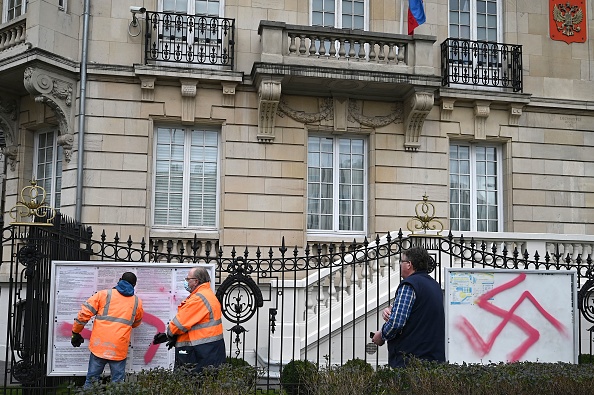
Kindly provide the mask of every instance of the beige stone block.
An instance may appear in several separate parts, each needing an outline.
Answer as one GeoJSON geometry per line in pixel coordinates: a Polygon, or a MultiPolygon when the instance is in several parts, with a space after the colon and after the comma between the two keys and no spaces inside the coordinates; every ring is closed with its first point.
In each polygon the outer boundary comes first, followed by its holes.
{"type": "Polygon", "coordinates": [[[528,17],[528,32],[529,34],[547,37],[549,33],[549,24],[548,15],[544,14],[537,14],[531,13],[528,17]]]}
{"type": "Polygon", "coordinates": [[[230,176],[248,176],[248,165],[249,161],[240,159],[227,159],[224,161],[225,165],[225,175],[230,176]]]}
{"type": "Polygon", "coordinates": [[[225,211],[223,214],[223,224],[225,228],[232,228],[237,227],[251,229],[256,229],[265,228],[265,222],[264,217],[261,212],[239,211],[225,211]]]}
{"type": "Polygon", "coordinates": [[[84,201],[85,205],[106,206],[122,206],[121,190],[114,189],[108,190],[104,188],[91,187],[89,186],[85,188],[84,201]]]}
{"type": "Polygon", "coordinates": [[[267,229],[292,230],[301,230],[304,228],[305,220],[305,215],[301,213],[280,213],[264,212],[265,224],[265,228],[267,229]]]}
{"type": "Polygon", "coordinates": [[[100,117],[104,116],[104,100],[89,98],[86,101],[86,115],[89,116],[96,116],[100,117]]]}
{"type": "Polygon", "coordinates": [[[124,134],[127,135],[146,137],[152,136],[152,130],[150,129],[151,123],[149,120],[143,119],[135,119],[125,118],[124,121],[124,134]]]}
{"type": "Polygon", "coordinates": [[[250,195],[247,197],[248,207],[248,211],[257,211],[264,212],[268,211],[277,212],[276,214],[280,214],[282,211],[282,205],[281,196],[267,195],[250,195]]]}
{"type": "Polygon", "coordinates": [[[571,131],[547,130],[543,130],[544,137],[544,141],[546,144],[565,145],[575,145],[582,146],[584,143],[584,134],[579,132],[571,131]]]}
{"type": "MultiPolygon", "coordinates": [[[[519,157],[530,158],[532,157],[532,146],[533,145],[524,143],[518,142],[514,142],[512,145],[512,157],[517,158],[519,157]]],[[[522,136],[522,131],[520,131],[520,136],[522,136]]]]}
{"type": "Polygon", "coordinates": [[[124,189],[120,190],[121,196],[121,202],[122,206],[127,207],[138,207],[146,209],[150,209],[150,206],[147,206],[147,195],[146,191],[142,190],[132,190],[124,189]]]}
{"type": "Polygon", "coordinates": [[[146,189],[146,178],[144,175],[140,177],[138,172],[106,170],[96,171],[87,170],[85,173],[85,185],[106,188],[140,189],[146,189]]]}
{"type": "Polygon", "coordinates": [[[224,176],[224,189],[226,193],[234,192],[239,193],[263,193],[265,190],[265,179],[262,178],[250,177],[224,176]]]}
{"type": "Polygon", "coordinates": [[[516,221],[533,221],[534,219],[533,211],[533,207],[530,206],[514,205],[512,209],[513,211],[513,220],[516,221]]]}
{"type": "Polygon", "coordinates": [[[512,192],[513,198],[513,204],[520,206],[544,206],[546,199],[546,195],[545,191],[532,190],[522,189],[517,188],[512,192]]]}
{"type": "Polygon", "coordinates": [[[146,154],[148,151],[148,139],[144,137],[126,136],[106,136],[103,141],[102,147],[104,151],[111,152],[137,153],[142,154],[146,154]]]}
{"type": "Polygon", "coordinates": [[[533,158],[513,158],[512,163],[513,171],[517,173],[529,173],[527,174],[534,173],[543,174],[545,171],[545,160],[533,158]]]}
{"type": "Polygon", "coordinates": [[[143,225],[145,222],[145,209],[141,208],[117,207],[111,207],[101,206],[99,209],[99,220],[101,224],[105,224],[106,229],[110,224],[125,225],[143,225]]]}
{"type": "Polygon", "coordinates": [[[104,108],[105,116],[110,116],[124,118],[132,117],[133,118],[138,118],[140,115],[141,102],[128,101],[106,100],[104,103],[104,108]]]}
{"type": "Polygon", "coordinates": [[[264,190],[266,194],[290,195],[294,195],[303,196],[305,192],[305,182],[301,180],[295,179],[284,179],[281,178],[277,179],[264,179],[264,190]]]}
{"type": "Polygon", "coordinates": [[[78,60],[80,53],[78,41],[77,39],[59,32],[54,32],[54,42],[55,44],[54,53],[59,53],[60,55],[73,60],[78,60]]]}
{"type": "Polygon", "coordinates": [[[161,116],[165,115],[165,107],[164,103],[160,102],[150,103],[143,102],[140,106],[140,118],[148,118],[152,116],[161,116]]]}
{"type": "Polygon", "coordinates": [[[277,161],[254,160],[250,160],[248,163],[248,173],[250,176],[263,177],[282,177],[282,163],[277,161]]]}
{"type": "Polygon", "coordinates": [[[292,145],[303,146],[306,144],[307,136],[307,131],[305,128],[301,128],[277,128],[275,132],[277,132],[279,137],[278,139],[275,139],[275,141],[280,142],[284,144],[288,144],[292,145]]]}
{"type": "Polygon", "coordinates": [[[248,233],[252,234],[255,232],[251,232],[245,229],[233,229],[225,228],[221,233],[221,240],[220,238],[221,247],[226,246],[224,247],[231,246],[244,246],[248,245],[248,241],[247,237],[248,233]]]}
{"type": "MultiPolygon", "coordinates": [[[[540,96],[544,96],[544,78],[540,76],[536,77],[531,77],[528,73],[524,73],[524,77],[523,84],[525,93],[529,93],[533,95],[540,96]]],[[[528,70],[528,68],[525,69],[528,70]]]]}
{"type": "Polygon", "coordinates": [[[102,229],[102,224],[97,226],[93,226],[98,224],[100,220],[100,207],[83,205],[81,212],[81,222],[87,225],[91,225],[95,232],[99,232],[99,234],[95,234],[94,236],[99,236],[100,234],[99,227],[102,229]]]}
{"type": "Polygon", "coordinates": [[[375,182],[380,183],[395,183],[397,180],[398,168],[391,167],[387,167],[381,166],[383,167],[376,167],[375,172],[375,182]]]}
{"type": "Polygon", "coordinates": [[[148,157],[146,153],[135,154],[131,153],[125,153],[123,161],[123,169],[130,171],[137,171],[146,173],[148,169],[148,157]]]}
{"type": "Polygon", "coordinates": [[[125,119],[119,118],[112,118],[107,116],[105,117],[87,117],[87,132],[91,133],[108,135],[119,134],[124,134],[125,128],[125,119]]]}
{"type": "Polygon", "coordinates": [[[529,175],[525,174],[514,173],[512,176],[512,180],[513,185],[521,187],[521,188],[530,189],[532,188],[532,175],[528,174],[529,175]]]}
{"type": "Polygon", "coordinates": [[[281,162],[281,177],[286,178],[292,178],[305,179],[307,175],[306,173],[307,169],[305,163],[301,162],[281,162]]]}
{"type": "Polygon", "coordinates": [[[235,108],[234,115],[235,124],[244,125],[258,125],[258,113],[257,109],[235,108]]]}
{"type": "Polygon", "coordinates": [[[285,213],[290,212],[295,213],[299,213],[303,214],[305,210],[306,198],[301,196],[281,196],[281,211],[285,213]]]}
{"type": "Polygon", "coordinates": [[[230,158],[237,158],[246,159],[261,160],[266,157],[266,145],[264,144],[239,142],[225,142],[225,157],[230,158]]]}
{"type": "Polygon", "coordinates": [[[85,152],[84,156],[85,160],[85,169],[93,169],[97,170],[104,169],[117,169],[119,170],[123,168],[124,154],[119,153],[99,152],[89,151],[91,152],[85,152]]]}
{"type": "Polygon", "coordinates": [[[236,193],[226,193],[224,196],[224,205],[226,210],[235,211],[248,211],[248,199],[251,195],[242,194],[236,193]]]}
{"type": "Polygon", "coordinates": [[[275,143],[273,144],[268,144],[264,145],[266,154],[266,159],[273,161],[285,161],[304,162],[306,155],[306,151],[305,146],[298,146],[294,145],[290,146],[282,144],[275,143]]]}

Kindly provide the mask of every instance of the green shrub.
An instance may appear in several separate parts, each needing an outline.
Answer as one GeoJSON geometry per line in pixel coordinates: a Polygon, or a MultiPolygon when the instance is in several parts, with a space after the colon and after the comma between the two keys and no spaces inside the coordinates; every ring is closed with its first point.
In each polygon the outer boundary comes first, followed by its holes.
{"type": "Polygon", "coordinates": [[[594,355],[588,354],[579,354],[578,359],[578,363],[581,364],[594,364],[594,355]]]}
{"type": "Polygon", "coordinates": [[[290,395],[303,395],[312,393],[310,388],[312,382],[316,382],[318,371],[317,366],[313,363],[307,360],[292,360],[283,367],[281,374],[281,383],[284,390],[290,395]]]}

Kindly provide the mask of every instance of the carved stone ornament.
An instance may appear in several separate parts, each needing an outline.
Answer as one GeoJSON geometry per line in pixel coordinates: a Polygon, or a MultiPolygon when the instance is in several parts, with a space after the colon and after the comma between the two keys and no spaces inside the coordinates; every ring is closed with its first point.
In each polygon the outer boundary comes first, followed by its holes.
{"type": "Polygon", "coordinates": [[[389,114],[384,116],[377,116],[371,117],[363,115],[358,103],[356,100],[350,100],[349,105],[349,117],[360,124],[364,126],[375,128],[386,126],[392,123],[402,123],[402,115],[403,111],[401,102],[394,103],[393,111],[389,114]]]}
{"type": "Polygon", "coordinates": [[[487,126],[487,119],[490,114],[490,102],[477,101],[474,106],[475,122],[475,138],[481,140],[486,139],[487,126]]]}
{"type": "Polygon", "coordinates": [[[16,145],[16,139],[18,127],[17,117],[18,111],[18,101],[12,97],[2,96],[0,99],[0,131],[3,135],[6,146],[2,148],[2,152],[6,157],[11,170],[14,171],[16,168],[16,163],[18,148],[16,145]]]}
{"type": "MultiPolygon", "coordinates": [[[[73,94],[73,89],[76,84],[74,79],[65,76],[54,72],[36,67],[27,67],[24,73],[24,85],[27,90],[34,98],[36,102],[45,103],[52,109],[58,121],[59,127],[59,131],[61,135],[72,135],[74,130],[74,111],[72,108],[73,94]]],[[[72,146],[63,146],[66,163],[70,161],[72,146]]]]}
{"type": "Polygon", "coordinates": [[[7,146],[2,148],[2,152],[6,157],[11,171],[15,171],[16,170],[16,166],[18,151],[18,147],[15,145],[10,145],[12,146],[7,146]]]}
{"type": "Polygon", "coordinates": [[[281,99],[278,106],[278,115],[282,117],[285,115],[296,121],[304,124],[308,124],[320,122],[322,120],[329,120],[333,118],[333,110],[334,112],[333,101],[331,98],[324,98],[320,104],[320,111],[316,113],[308,113],[290,108],[285,101],[281,99]]]}
{"type": "Polygon", "coordinates": [[[434,103],[434,96],[432,92],[415,92],[405,100],[405,119],[404,123],[405,141],[405,150],[410,151],[417,151],[420,146],[419,139],[423,126],[425,120],[432,108],[434,103]]]}
{"type": "Polygon", "coordinates": [[[280,79],[268,79],[260,82],[258,89],[259,104],[258,107],[258,130],[257,139],[261,142],[272,142],[275,137],[274,133],[276,112],[279,104],[282,89],[280,79]]]}

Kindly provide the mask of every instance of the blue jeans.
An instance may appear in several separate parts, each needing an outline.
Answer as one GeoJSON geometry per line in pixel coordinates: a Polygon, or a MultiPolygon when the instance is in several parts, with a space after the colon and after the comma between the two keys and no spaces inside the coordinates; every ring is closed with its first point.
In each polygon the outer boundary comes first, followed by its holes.
{"type": "Polygon", "coordinates": [[[89,388],[92,384],[92,382],[97,381],[103,372],[105,365],[109,364],[111,375],[111,382],[121,382],[124,380],[125,376],[126,359],[119,361],[108,360],[98,357],[91,352],[88,366],[88,370],[85,383],[83,388],[89,388]]]}

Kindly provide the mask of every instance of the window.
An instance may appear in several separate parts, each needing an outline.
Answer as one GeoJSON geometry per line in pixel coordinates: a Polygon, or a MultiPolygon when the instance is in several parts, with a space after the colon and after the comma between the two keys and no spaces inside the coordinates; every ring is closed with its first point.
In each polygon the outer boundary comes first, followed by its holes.
{"type": "Polygon", "coordinates": [[[54,130],[44,130],[35,134],[34,148],[35,150],[33,172],[33,179],[37,181],[37,185],[43,187],[46,192],[45,202],[50,206],[56,209],[60,209],[61,201],[62,161],[63,155],[63,151],[62,147],[57,145],[58,132],[54,130]]]}
{"type": "Polygon", "coordinates": [[[201,129],[169,128],[158,128],[156,133],[155,156],[154,210],[153,221],[154,225],[174,226],[183,228],[192,227],[215,228],[217,224],[218,146],[218,132],[214,130],[201,129]]]}
{"type": "Polygon", "coordinates": [[[182,14],[195,15],[222,16],[222,2],[218,0],[162,0],[162,8],[163,12],[170,12],[182,14]]]}
{"type": "Polygon", "coordinates": [[[308,140],[308,176],[307,227],[309,231],[352,233],[363,234],[366,228],[366,168],[365,141],[361,138],[339,138],[310,136],[308,140]]]}
{"type": "Polygon", "coordinates": [[[450,144],[450,230],[465,231],[497,232],[501,230],[501,200],[501,157],[500,148],[495,146],[486,146],[467,144],[450,144]]]}
{"type": "Polygon", "coordinates": [[[27,1],[25,0],[4,0],[5,7],[3,15],[5,16],[4,22],[7,22],[25,13],[26,9],[27,1]]]}
{"type": "Polygon", "coordinates": [[[368,0],[312,0],[311,26],[318,26],[367,30],[367,18],[368,0]]]}
{"type": "Polygon", "coordinates": [[[501,42],[499,25],[501,12],[501,2],[497,0],[449,0],[449,37],[473,40],[496,42],[501,42]]]}

